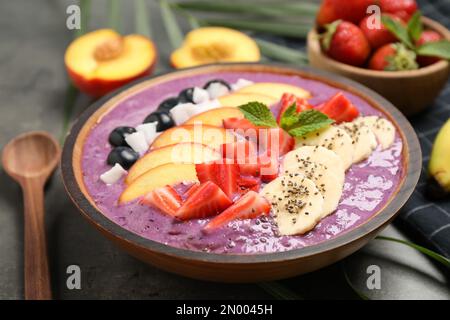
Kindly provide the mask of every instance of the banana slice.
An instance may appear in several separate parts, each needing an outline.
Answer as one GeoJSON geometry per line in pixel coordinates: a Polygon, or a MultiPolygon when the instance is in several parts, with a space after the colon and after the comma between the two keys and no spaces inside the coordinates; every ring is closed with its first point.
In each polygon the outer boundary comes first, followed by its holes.
{"type": "Polygon", "coordinates": [[[322,208],[321,218],[325,217],[335,211],[339,203],[343,191],[344,181],[333,174],[334,168],[325,166],[308,160],[304,160],[295,163],[298,165],[288,166],[288,169],[284,169],[283,173],[289,176],[297,174],[301,174],[313,181],[324,199],[323,210],[322,208]]]}
{"type": "Polygon", "coordinates": [[[300,174],[284,175],[280,176],[265,186],[261,193],[272,205],[273,214],[281,235],[292,235],[303,234],[313,229],[320,219],[322,213],[324,201],[322,196],[313,181],[300,174]]]}
{"type": "Polygon", "coordinates": [[[351,138],[344,129],[335,126],[331,126],[323,130],[309,134],[296,140],[296,147],[307,146],[321,146],[335,152],[342,159],[345,170],[346,170],[351,166],[353,158],[353,147],[351,138]]]}
{"type": "Polygon", "coordinates": [[[357,118],[354,122],[363,124],[368,126],[374,133],[377,139],[383,150],[389,148],[393,143],[395,139],[395,127],[389,120],[375,116],[369,116],[357,118]]]}
{"type": "Polygon", "coordinates": [[[310,161],[321,165],[327,169],[331,169],[333,173],[338,180],[339,184],[343,184],[345,179],[345,171],[343,163],[341,158],[334,152],[326,148],[318,146],[304,146],[296,149],[286,154],[283,161],[283,170],[294,170],[300,166],[303,161],[310,161]]]}
{"type": "Polygon", "coordinates": [[[340,125],[351,137],[354,150],[353,159],[353,163],[357,163],[366,159],[370,156],[373,151],[377,146],[377,140],[375,135],[369,126],[365,125],[364,122],[348,122],[340,125]]]}

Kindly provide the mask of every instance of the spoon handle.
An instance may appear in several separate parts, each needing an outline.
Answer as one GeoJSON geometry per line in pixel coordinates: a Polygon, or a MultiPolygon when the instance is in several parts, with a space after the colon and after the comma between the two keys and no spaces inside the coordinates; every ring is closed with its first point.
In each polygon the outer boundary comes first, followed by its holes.
{"type": "Polygon", "coordinates": [[[24,263],[25,299],[30,300],[51,300],[51,295],[50,280],[47,254],[44,219],[44,199],[43,182],[38,179],[28,179],[22,183],[22,187],[24,195],[24,252],[25,250],[24,263]]]}

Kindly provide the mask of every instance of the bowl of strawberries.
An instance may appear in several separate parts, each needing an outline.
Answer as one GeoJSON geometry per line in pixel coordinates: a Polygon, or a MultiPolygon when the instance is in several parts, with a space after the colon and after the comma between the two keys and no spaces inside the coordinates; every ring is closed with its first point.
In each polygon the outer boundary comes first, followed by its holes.
{"type": "Polygon", "coordinates": [[[317,25],[308,35],[308,54],[311,66],[343,75],[364,84],[384,96],[406,115],[410,116],[418,113],[429,107],[443,88],[450,74],[450,31],[438,22],[422,16],[415,0],[351,0],[347,1],[323,0],[316,19],[317,25]]]}

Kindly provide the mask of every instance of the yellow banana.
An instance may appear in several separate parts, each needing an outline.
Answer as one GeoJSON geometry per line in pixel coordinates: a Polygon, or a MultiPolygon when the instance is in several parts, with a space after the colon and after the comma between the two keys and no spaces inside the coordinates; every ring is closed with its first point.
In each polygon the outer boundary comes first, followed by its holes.
{"type": "Polygon", "coordinates": [[[450,118],[444,125],[440,130],[437,136],[433,145],[432,151],[429,164],[429,174],[442,188],[445,192],[450,192],[450,118]]]}

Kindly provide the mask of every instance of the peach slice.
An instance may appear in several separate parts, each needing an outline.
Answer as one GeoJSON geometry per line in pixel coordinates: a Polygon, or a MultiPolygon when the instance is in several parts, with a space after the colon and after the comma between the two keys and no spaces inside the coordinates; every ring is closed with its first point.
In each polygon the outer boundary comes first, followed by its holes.
{"type": "Polygon", "coordinates": [[[198,143],[206,145],[212,148],[216,148],[225,143],[232,143],[235,139],[234,135],[223,128],[209,125],[203,125],[199,124],[197,125],[185,125],[174,127],[165,131],[155,139],[151,147],[152,149],[174,144],[186,142],[198,143]]]}
{"type": "Polygon", "coordinates": [[[195,168],[195,164],[179,164],[169,163],[154,168],[141,175],[125,188],[119,198],[119,204],[121,204],[132,201],[147,194],[157,188],[163,187],[167,185],[173,185],[184,182],[198,182],[195,168]]]}
{"type": "Polygon", "coordinates": [[[123,36],[110,29],[101,29],[88,33],[74,40],[67,49],[65,55],[65,63],[67,71],[75,86],[83,92],[95,97],[101,96],[127,83],[140,77],[151,73],[155,64],[157,57],[156,48],[151,40],[141,35],[134,34],[123,36]]]}
{"type": "Polygon", "coordinates": [[[239,109],[235,107],[222,107],[203,112],[192,117],[183,124],[190,124],[201,123],[204,125],[208,125],[220,127],[223,125],[223,120],[229,118],[236,118],[240,119],[244,117],[243,113],[239,109]]]}
{"type": "Polygon", "coordinates": [[[205,145],[197,143],[180,143],[180,144],[165,146],[151,151],[141,158],[131,167],[125,180],[126,184],[130,184],[140,176],[146,172],[158,166],[169,163],[186,164],[193,164],[217,160],[221,158],[221,154],[205,145]]]}
{"type": "Polygon", "coordinates": [[[300,98],[311,98],[310,92],[309,92],[299,87],[287,84],[281,83],[277,83],[262,82],[258,83],[255,83],[251,85],[245,87],[235,92],[237,93],[254,94],[266,95],[271,97],[277,101],[279,101],[284,93],[290,93],[295,95],[300,98]]]}
{"type": "Polygon", "coordinates": [[[218,99],[221,105],[229,107],[237,107],[246,104],[250,102],[255,101],[263,103],[268,106],[275,104],[278,100],[270,96],[265,94],[245,93],[234,93],[229,95],[223,96],[218,99]]]}
{"type": "Polygon", "coordinates": [[[186,36],[183,45],[172,53],[170,59],[172,65],[176,68],[184,68],[213,63],[224,62],[256,62],[260,60],[260,53],[259,48],[255,41],[245,34],[236,30],[222,27],[203,27],[190,31],[186,36]]]}

